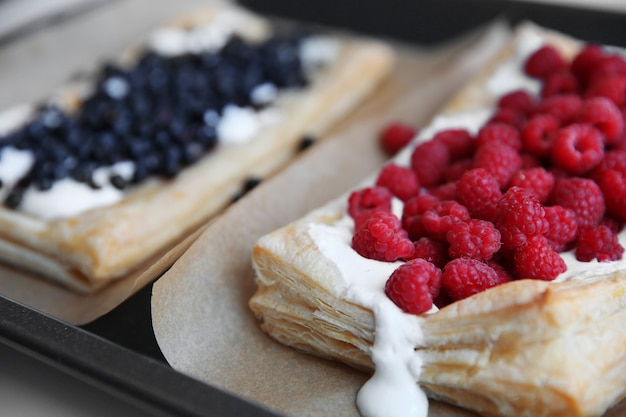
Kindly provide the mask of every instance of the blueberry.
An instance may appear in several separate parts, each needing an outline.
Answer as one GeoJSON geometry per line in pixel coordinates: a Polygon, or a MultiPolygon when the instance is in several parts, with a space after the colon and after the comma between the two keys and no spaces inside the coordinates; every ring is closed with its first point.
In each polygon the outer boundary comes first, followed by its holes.
{"type": "Polygon", "coordinates": [[[127,185],[126,181],[121,175],[117,174],[112,174],[109,180],[112,185],[117,189],[119,190],[123,190],[127,185]]]}

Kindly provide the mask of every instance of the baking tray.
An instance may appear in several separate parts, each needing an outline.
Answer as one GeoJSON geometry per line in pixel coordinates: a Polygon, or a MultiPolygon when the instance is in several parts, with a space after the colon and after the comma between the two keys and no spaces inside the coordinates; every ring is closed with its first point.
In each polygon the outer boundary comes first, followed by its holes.
{"type": "MultiPolygon", "coordinates": [[[[155,415],[170,416],[278,416],[260,404],[254,404],[177,372],[168,365],[160,351],[152,330],[150,312],[151,285],[148,285],[109,313],[86,325],[74,326],[25,306],[0,295],[0,342],[21,351],[155,415]]],[[[499,0],[414,0],[318,0],[314,2],[295,2],[291,0],[240,0],[242,5],[260,13],[278,17],[306,21],[421,45],[436,45],[499,17],[513,23],[527,19],[566,32],[583,39],[618,45],[626,45],[626,15],[578,8],[499,0]]]]}

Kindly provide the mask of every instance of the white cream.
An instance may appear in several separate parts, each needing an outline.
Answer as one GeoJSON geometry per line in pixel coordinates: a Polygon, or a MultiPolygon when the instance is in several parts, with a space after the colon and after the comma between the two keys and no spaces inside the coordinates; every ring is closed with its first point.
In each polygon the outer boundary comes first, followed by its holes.
{"type": "Polygon", "coordinates": [[[134,173],[134,163],[129,161],[123,161],[108,167],[100,167],[93,172],[93,180],[100,188],[95,189],[86,184],[67,178],[54,182],[51,189],[43,191],[31,186],[25,191],[20,207],[21,211],[45,220],[70,217],[92,209],[117,203],[125,197],[125,191],[115,188],[110,182],[111,175],[117,174],[127,181],[131,180],[134,173]]]}
{"type": "Polygon", "coordinates": [[[13,186],[31,169],[34,159],[32,152],[25,150],[19,150],[9,146],[8,146],[0,150],[0,178],[2,181],[2,185],[0,188],[0,200],[4,201],[13,186]]]}
{"type": "Polygon", "coordinates": [[[6,135],[25,124],[32,116],[34,110],[32,105],[18,105],[0,112],[0,137],[6,135]]]}
{"type": "Polygon", "coordinates": [[[304,68],[306,72],[312,72],[317,68],[335,60],[340,52],[340,44],[334,39],[327,36],[318,35],[306,38],[302,43],[299,53],[301,61],[304,63],[304,68]]]}

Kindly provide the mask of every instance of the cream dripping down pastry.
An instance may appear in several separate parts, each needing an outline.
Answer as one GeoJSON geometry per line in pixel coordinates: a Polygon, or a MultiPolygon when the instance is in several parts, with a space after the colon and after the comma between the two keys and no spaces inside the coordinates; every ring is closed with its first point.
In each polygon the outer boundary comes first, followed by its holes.
{"type": "Polygon", "coordinates": [[[201,9],[155,30],[140,47],[128,50],[117,62],[104,66],[94,79],[64,88],[42,105],[19,106],[0,113],[0,259],[17,267],[26,268],[80,291],[91,291],[132,272],[180,241],[237,197],[247,180],[267,176],[289,161],[296,154],[302,137],[319,137],[370,94],[393,67],[392,50],[377,41],[306,32],[299,28],[285,33],[275,30],[269,21],[236,7],[201,9]]]}
{"type": "Polygon", "coordinates": [[[626,261],[622,258],[626,243],[626,140],[623,109],[626,102],[626,61],[619,50],[579,41],[529,23],[519,26],[509,45],[389,162],[359,186],[296,221],[260,238],[253,248],[252,259],[258,289],[249,302],[264,331],[283,344],[320,357],[341,361],[371,373],[371,378],[360,390],[354,403],[364,417],[428,415],[428,398],[448,402],[488,416],[600,416],[626,395],[626,261]]]}

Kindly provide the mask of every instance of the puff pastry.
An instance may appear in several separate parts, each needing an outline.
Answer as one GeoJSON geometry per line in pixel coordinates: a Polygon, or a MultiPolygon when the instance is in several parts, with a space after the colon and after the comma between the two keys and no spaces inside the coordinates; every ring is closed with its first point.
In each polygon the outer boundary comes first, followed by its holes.
{"type": "MultiPolygon", "coordinates": [[[[389,72],[393,63],[393,55],[390,49],[381,43],[362,39],[332,37],[335,52],[332,59],[324,65],[313,69],[307,87],[279,92],[271,107],[281,117],[278,121],[257,131],[253,139],[242,145],[219,146],[171,179],[150,178],[130,190],[121,201],[68,216],[48,219],[0,206],[0,260],[19,267],[28,269],[79,291],[94,291],[112,280],[121,278],[179,241],[230,203],[249,177],[266,177],[294,157],[300,140],[306,135],[321,136],[336,122],[361,102],[389,72]]],[[[272,30],[269,22],[242,9],[224,7],[200,10],[170,22],[164,27],[188,30],[201,27],[208,28],[217,21],[227,21],[234,33],[253,43],[270,37],[272,30]]],[[[82,104],[84,86],[73,85],[61,90],[53,99],[69,112],[77,110],[82,104]]],[[[132,64],[143,45],[125,52],[120,61],[132,64]]],[[[162,47],[168,49],[167,41],[162,47]]]]}
{"type": "MultiPolygon", "coordinates": [[[[261,329],[279,342],[310,354],[342,362],[374,374],[371,381],[374,385],[386,379],[397,382],[388,388],[388,398],[364,398],[373,392],[363,388],[358,400],[360,410],[367,415],[391,415],[400,392],[410,392],[410,385],[419,385],[430,398],[452,403],[488,416],[599,416],[626,395],[626,262],[589,263],[578,270],[570,267],[568,279],[553,281],[522,279],[497,286],[421,315],[401,313],[384,294],[385,280],[399,264],[378,262],[364,264],[350,245],[352,223],[347,214],[347,193],[288,225],[260,238],[253,248],[252,259],[258,289],[248,304],[260,320],[261,329]],[[394,344],[390,333],[399,333],[400,343],[394,344]],[[372,402],[380,402],[379,413],[372,411],[372,402]]],[[[584,43],[528,23],[520,26],[510,44],[442,110],[426,133],[417,137],[416,141],[430,137],[447,117],[484,118],[484,109],[494,108],[497,98],[488,88],[496,76],[508,76],[511,65],[520,65],[519,57],[526,57],[539,45],[546,43],[556,46],[565,57],[572,58],[584,43]],[[540,41],[531,47],[521,39],[540,41]]],[[[395,415],[423,415],[408,407],[395,415]]],[[[394,160],[407,160],[410,147],[394,160]]],[[[364,187],[374,182],[375,175],[363,182],[364,187]]],[[[624,244],[623,230],[619,240],[624,244]]],[[[419,398],[413,403],[419,409],[419,398]]],[[[521,88],[517,84],[505,88],[521,88]]]]}

